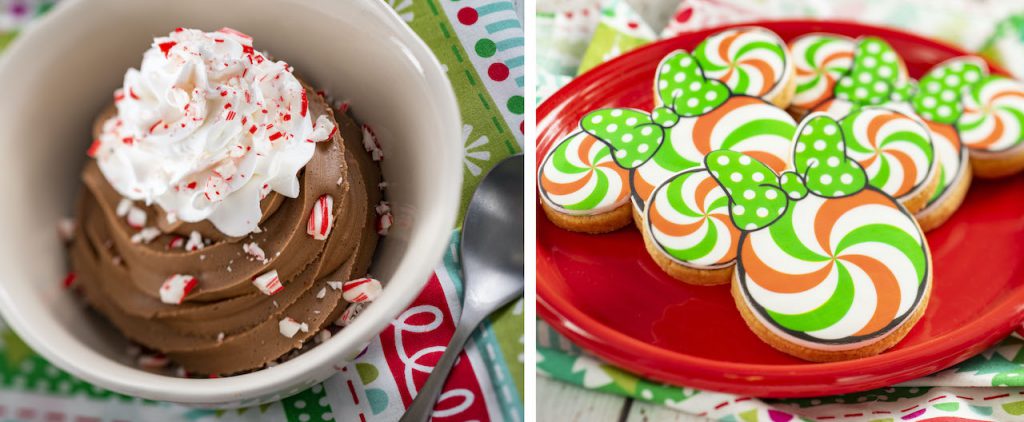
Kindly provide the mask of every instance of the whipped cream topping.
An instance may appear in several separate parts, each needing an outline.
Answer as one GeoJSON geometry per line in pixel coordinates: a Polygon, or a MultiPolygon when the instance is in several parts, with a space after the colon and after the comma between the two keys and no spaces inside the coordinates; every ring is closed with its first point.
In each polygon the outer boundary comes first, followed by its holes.
{"type": "Polygon", "coordinates": [[[329,138],[336,129],[326,116],[314,123],[309,115],[306,91],[287,63],[271,60],[255,50],[249,36],[228,28],[213,32],[179,28],[166,37],[157,38],[145,54],[140,69],[129,69],[124,78],[123,87],[115,92],[116,115],[104,123],[99,137],[90,149],[106,179],[123,197],[161,206],[173,218],[188,222],[207,220],[228,236],[241,236],[255,231],[261,218],[260,201],[273,190],[292,199],[300,193],[297,173],[313,157],[315,143],[329,138]]]}

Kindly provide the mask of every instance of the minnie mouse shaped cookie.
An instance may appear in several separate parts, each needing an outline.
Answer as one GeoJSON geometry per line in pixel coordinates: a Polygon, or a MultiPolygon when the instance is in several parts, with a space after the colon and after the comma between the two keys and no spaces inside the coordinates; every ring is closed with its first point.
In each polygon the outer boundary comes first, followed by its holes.
{"type": "Polygon", "coordinates": [[[756,159],[734,151],[714,151],[705,160],[707,171],[726,194],[729,217],[740,232],[732,291],[739,310],[749,326],[763,340],[782,352],[810,361],[837,361],[875,355],[893,346],[905,336],[925,310],[931,288],[932,272],[930,251],[917,221],[896,199],[868,183],[868,177],[861,165],[849,156],[841,125],[826,115],[812,114],[802,122],[793,153],[794,169],[779,174],[756,159]]]}

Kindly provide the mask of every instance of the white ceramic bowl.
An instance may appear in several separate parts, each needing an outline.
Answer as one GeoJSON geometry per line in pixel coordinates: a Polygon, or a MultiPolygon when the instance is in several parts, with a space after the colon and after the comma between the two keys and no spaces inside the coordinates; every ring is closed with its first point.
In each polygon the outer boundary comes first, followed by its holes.
{"type": "Polygon", "coordinates": [[[416,297],[444,252],[457,211],[462,179],[461,127],[457,105],[445,72],[427,47],[381,0],[308,1],[290,0],[211,1],[205,0],[151,1],[75,0],[60,3],[50,14],[26,30],[0,58],[0,222],[0,314],[32,348],[61,368],[100,387],[139,397],[208,407],[235,407],[269,401],[295,393],[333,374],[332,365],[348,362],[416,297]],[[387,195],[396,210],[396,224],[378,248],[373,274],[386,282],[385,292],[350,325],[328,341],[289,362],[249,374],[216,379],[182,379],[151,374],[134,368],[125,355],[126,342],[113,328],[82,307],[78,298],[59,287],[67,270],[64,249],[53,233],[59,219],[71,214],[94,118],[120,85],[126,68],[138,66],[153,37],[165,35],[180,26],[213,31],[227,25],[254,36],[256,46],[291,64],[314,85],[350,102],[358,119],[372,123],[386,153],[382,168],[389,185],[387,195]]]}

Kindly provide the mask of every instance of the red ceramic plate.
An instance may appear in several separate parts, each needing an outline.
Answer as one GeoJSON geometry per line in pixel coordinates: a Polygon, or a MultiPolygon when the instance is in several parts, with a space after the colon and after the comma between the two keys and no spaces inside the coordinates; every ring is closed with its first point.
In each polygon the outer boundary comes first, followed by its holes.
{"type": "MultiPolygon", "coordinates": [[[[925,315],[902,342],[889,351],[870,358],[834,363],[810,363],[786,355],[761,342],[747,327],[734,305],[728,286],[698,287],[675,281],[663,273],[645,251],[640,233],[631,226],[611,234],[595,236],[566,232],[549,223],[538,206],[537,249],[538,313],[561,333],[605,360],[650,379],[706,389],[765,397],[790,397],[839,394],[891,385],[941,370],[972,356],[1009,334],[1024,318],[1024,175],[996,181],[974,181],[964,204],[947,224],[927,234],[936,268],[932,295],[925,315]]],[[[691,50],[717,28],[654,43],[597,67],[573,81],[540,106],[538,113],[538,163],[555,141],[572,132],[585,112],[604,107],[632,107],[652,109],[652,82],[659,59],[675,49],[691,50]]],[[[953,47],[894,30],[849,23],[809,21],[758,22],[788,40],[809,32],[830,32],[850,36],[875,35],[886,39],[904,58],[913,77],[920,77],[928,68],[948,58],[967,54],[953,47]]]]}

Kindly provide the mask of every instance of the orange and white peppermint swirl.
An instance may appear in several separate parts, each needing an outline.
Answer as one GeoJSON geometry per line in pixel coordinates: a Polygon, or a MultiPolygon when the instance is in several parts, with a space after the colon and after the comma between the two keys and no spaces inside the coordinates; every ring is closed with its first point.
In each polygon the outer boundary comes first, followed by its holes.
{"type": "Polygon", "coordinates": [[[611,149],[604,143],[584,132],[580,132],[571,135],[557,144],[551,149],[540,167],[539,184],[542,199],[547,205],[564,213],[575,215],[591,215],[605,213],[627,203],[629,196],[628,172],[617,165],[612,156],[611,149]]]}

